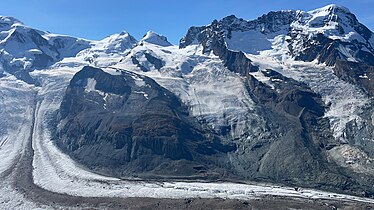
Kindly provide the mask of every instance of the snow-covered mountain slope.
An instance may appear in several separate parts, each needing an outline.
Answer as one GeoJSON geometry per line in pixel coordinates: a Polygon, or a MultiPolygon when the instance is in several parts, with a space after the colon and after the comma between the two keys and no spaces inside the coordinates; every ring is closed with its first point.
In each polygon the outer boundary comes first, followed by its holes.
{"type": "MultiPolygon", "coordinates": [[[[202,43],[206,49],[214,48],[214,40],[221,40],[228,50],[244,52],[249,59],[255,61],[254,63],[264,70],[268,68],[284,73],[284,69],[290,72],[287,76],[307,83],[313,88],[326,85],[332,95],[340,95],[341,87],[346,86],[346,82],[352,82],[351,91],[344,91],[342,98],[343,102],[325,100],[327,104],[333,103],[329,113],[336,113],[349,119],[344,120],[340,117],[330,117],[332,126],[336,131],[335,136],[340,138],[343,134],[342,130],[347,122],[353,120],[355,113],[368,103],[368,96],[356,88],[362,89],[372,95],[373,74],[371,65],[374,60],[374,53],[373,46],[374,34],[357,20],[355,16],[345,7],[334,5],[329,5],[322,8],[306,12],[302,11],[287,11],[271,12],[253,21],[248,21],[231,16],[225,18],[220,21],[213,21],[211,25],[200,27],[192,27],[181,41],[180,48],[195,43],[202,43]],[[337,65],[330,68],[329,72],[334,73],[339,77],[335,83],[322,82],[317,85],[310,84],[316,79],[315,75],[311,76],[306,70],[300,70],[295,74],[294,66],[298,68],[303,65],[313,66],[313,71],[322,78],[330,78],[323,69],[329,68],[318,64],[322,62],[328,65],[334,65],[337,60],[337,65]],[[342,111],[336,111],[334,104],[342,104],[346,104],[342,111]],[[357,73],[342,66],[351,66],[350,69],[357,68],[357,73]],[[294,60],[308,61],[299,63],[294,60]],[[350,102],[346,98],[351,98],[354,103],[350,102]],[[331,84],[338,84],[334,89],[331,84]]],[[[254,73],[257,78],[269,84],[268,79],[260,74],[254,73]]],[[[320,90],[313,90],[327,99],[332,97],[320,90]]],[[[218,50],[213,49],[214,54],[219,54],[218,50]]]]}
{"type": "Polygon", "coordinates": [[[156,45],[165,47],[173,45],[167,40],[167,38],[166,37],[158,34],[152,31],[148,31],[143,37],[140,41],[140,44],[144,44],[144,42],[156,45]]]}
{"type": "Polygon", "coordinates": [[[361,200],[357,198],[306,190],[299,192],[286,188],[261,186],[262,191],[252,185],[173,182],[148,183],[125,181],[96,174],[97,172],[124,177],[180,177],[209,179],[252,180],[294,185],[363,195],[369,197],[374,195],[372,187],[374,183],[374,117],[372,96],[373,78],[373,33],[359,22],[348,9],[334,4],[311,11],[287,11],[271,12],[255,20],[249,21],[230,16],[206,26],[190,28],[178,47],[174,46],[163,36],[150,31],[139,41],[125,32],[97,41],[86,40],[44,32],[29,28],[14,18],[1,17],[0,27],[2,71],[0,75],[0,103],[4,108],[0,112],[5,117],[0,120],[0,155],[5,161],[0,162],[0,177],[7,177],[7,182],[0,185],[0,192],[21,184],[11,177],[23,167],[31,171],[31,187],[35,184],[43,189],[68,195],[88,197],[95,196],[176,198],[193,197],[213,197],[246,199],[265,194],[323,199],[334,196],[344,199],[361,200]],[[96,157],[94,166],[78,158],[96,157]],[[18,157],[28,157],[29,165],[17,163],[18,157]],[[186,172],[189,167],[188,161],[201,164],[186,172]],[[200,156],[180,155],[184,151],[192,151],[200,156]],[[56,117],[56,113],[64,113],[64,119],[56,117]],[[108,170],[108,164],[121,164],[108,170]],[[162,100],[168,95],[176,100],[162,100]],[[129,173],[135,166],[138,174],[129,173]],[[235,145],[228,150],[222,145],[235,145]],[[162,116],[171,118],[162,123],[162,116]],[[189,132],[193,127],[202,129],[189,132]],[[166,167],[170,172],[162,174],[166,167]],[[179,139],[186,133],[188,138],[179,139]]]}
{"type": "Polygon", "coordinates": [[[99,67],[104,67],[112,65],[119,62],[128,52],[131,49],[136,46],[137,40],[128,33],[126,31],[121,33],[112,35],[99,41],[91,41],[91,47],[82,51],[78,53],[76,57],[81,58],[86,61],[91,65],[99,67]]]}
{"type": "Polygon", "coordinates": [[[122,59],[122,61],[112,67],[116,68],[130,70],[151,77],[157,82],[180,97],[191,109],[191,114],[199,119],[204,121],[219,133],[223,133],[235,138],[245,134],[246,126],[246,122],[252,118],[253,113],[249,112],[253,106],[253,102],[245,90],[244,84],[242,80],[239,76],[225,68],[218,56],[202,54],[202,49],[197,46],[191,46],[185,49],[180,49],[176,46],[171,46],[165,47],[161,45],[140,41],[138,45],[130,51],[128,55],[122,59]]]}
{"type": "Polygon", "coordinates": [[[372,47],[373,43],[372,34],[370,30],[360,23],[358,21],[354,15],[350,12],[348,8],[332,4],[321,8],[306,12],[300,11],[297,12],[297,20],[291,23],[292,30],[297,31],[301,30],[301,33],[308,34],[309,36],[313,36],[318,33],[322,33],[327,37],[333,39],[338,39],[342,40],[351,41],[356,40],[363,43],[367,42],[372,47]]]}
{"type": "Polygon", "coordinates": [[[305,84],[314,92],[318,94],[325,105],[324,117],[329,120],[330,131],[333,137],[323,137],[331,140],[328,144],[327,154],[341,166],[362,172],[364,167],[370,172],[374,166],[370,162],[370,156],[374,154],[373,146],[374,136],[372,120],[373,110],[373,64],[374,60],[373,41],[374,34],[363,25],[359,23],[353,14],[346,8],[335,5],[329,5],[322,8],[307,12],[301,11],[287,11],[271,12],[252,21],[248,21],[230,16],[206,26],[190,28],[185,37],[181,39],[180,48],[201,44],[204,54],[214,54],[221,58],[227,68],[246,77],[253,77],[270,88],[282,93],[288,80],[271,77],[273,70],[286,77],[305,84]],[[342,149],[341,145],[329,152],[331,145],[338,145],[342,143],[350,143],[345,146],[348,150],[342,149]],[[248,68],[242,68],[244,63],[248,64],[248,68]],[[358,153],[369,154],[369,158],[358,153]],[[250,66],[257,66],[258,70],[250,66]]]}
{"type": "Polygon", "coordinates": [[[29,76],[28,72],[38,69],[44,69],[65,58],[74,57],[79,57],[91,64],[97,66],[107,66],[118,62],[126,52],[126,50],[133,48],[137,42],[136,39],[126,32],[112,35],[102,40],[98,41],[87,40],[68,36],[55,34],[34,29],[27,26],[18,20],[10,17],[1,16],[0,19],[0,53],[1,57],[0,62],[1,64],[0,73],[4,71],[15,75],[16,77],[29,83],[39,83],[29,76]]]}
{"type": "MultiPolygon", "coordinates": [[[[289,10],[268,13],[255,20],[248,21],[231,16],[224,18],[220,21],[214,21],[210,26],[196,27],[192,27],[184,38],[181,39],[181,47],[194,43],[198,43],[202,42],[206,34],[213,32],[218,33],[225,41],[229,49],[237,51],[242,51],[249,54],[257,54],[262,51],[272,49],[272,39],[278,38],[283,35],[288,43],[287,47],[290,48],[290,56],[298,58],[304,50],[314,44],[313,41],[318,35],[322,35],[327,38],[333,40],[339,40],[343,42],[353,42],[354,40],[359,43],[359,49],[365,51],[373,53],[374,37],[372,32],[358,21],[354,15],[346,8],[335,5],[329,5],[322,8],[306,12],[289,10]]],[[[341,54],[342,58],[352,60],[356,57],[351,49],[346,49],[342,46],[339,50],[341,54]]]]}
{"type": "Polygon", "coordinates": [[[74,56],[81,50],[89,47],[90,45],[89,41],[66,36],[52,34],[33,29],[24,25],[23,23],[13,18],[7,17],[1,17],[0,20],[1,29],[0,44],[2,70],[12,73],[19,71],[30,71],[33,69],[44,68],[53,63],[60,60],[65,57],[74,56]]]}

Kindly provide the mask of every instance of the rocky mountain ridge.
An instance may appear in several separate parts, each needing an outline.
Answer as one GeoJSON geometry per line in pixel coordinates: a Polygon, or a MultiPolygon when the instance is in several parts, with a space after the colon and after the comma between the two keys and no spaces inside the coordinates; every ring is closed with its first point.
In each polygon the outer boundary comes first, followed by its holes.
{"type": "MultiPolygon", "coordinates": [[[[247,21],[233,16],[229,16],[219,21],[215,20],[209,26],[195,27],[191,27],[185,36],[180,40],[180,47],[183,48],[191,44],[202,43],[207,50],[212,50],[217,56],[225,56],[216,47],[222,49],[226,47],[232,51],[240,53],[256,54],[271,49],[271,44],[268,40],[273,39],[282,35],[287,49],[283,52],[296,60],[311,62],[315,60],[319,63],[323,63],[329,66],[334,66],[335,73],[347,82],[353,82],[373,96],[373,90],[372,83],[368,83],[368,80],[373,80],[372,72],[374,48],[374,35],[367,27],[358,22],[357,18],[347,8],[336,5],[329,5],[322,8],[307,12],[290,10],[286,11],[271,12],[256,19],[257,20],[247,21]],[[360,71],[351,71],[343,66],[353,65],[360,71]],[[251,41],[244,43],[236,40],[242,40],[246,38],[251,41]]],[[[249,65],[241,63],[241,66],[249,65]]]]}

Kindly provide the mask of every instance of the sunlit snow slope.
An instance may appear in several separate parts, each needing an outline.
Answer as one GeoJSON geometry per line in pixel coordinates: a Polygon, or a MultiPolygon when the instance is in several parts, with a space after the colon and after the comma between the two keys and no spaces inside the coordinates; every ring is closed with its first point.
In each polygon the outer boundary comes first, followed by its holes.
{"type": "MultiPolygon", "coordinates": [[[[337,74],[335,63],[340,61],[358,63],[369,66],[359,79],[371,81],[370,67],[374,50],[374,34],[357,21],[347,8],[335,5],[329,5],[313,11],[288,11],[272,12],[253,21],[247,21],[230,16],[204,27],[192,27],[179,46],[171,45],[165,37],[149,31],[139,42],[125,31],[99,41],[94,41],[53,34],[30,28],[12,17],[0,17],[0,116],[0,180],[0,205],[10,208],[44,207],[27,200],[14,186],[14,170],[19,166],[18,161],[31,143],[34,153],[32,159],[32,175],[34,184],[48,191],[74,196],[91,197],[121,197],[186,198],[191,197],[241,199],[246,200],[270,195],[296,198],[346,200],[374,203],[372,199],[308,189],[296,189],[273,184],[239,184],[227,182],[208,183],[204,182],[127,180],[96,174],[61,151],[54,143],[50,127],[63,99],[66,89],[74,75],[85,66],[97,67],[112,75],[119,75],[123,72],[133,72],[138,87],[145,84],[139,75],[151,78],[178,97],[188,108],[191,115],[227,142],[237,144],[238,150],[226,156],[240,176],[247,173],[262,180],[276,182],[285,178],[253,174],[272,169],[264,167],[270,155],[266,152],[258,152],[259,162],[250,155],[256,156],[257,148],[270,150],[281,143],[279,139],[285,138],[280,125],[269,121],[273,115],[260,102],[259,96],[250,91],[247,79],[253,77],[274,95],[283,93],[280,85],[288,81],[269,76],[267,72],[274,71],[302,86],[303,84],[321,98],[325,111],[316,124],[325,119],[328,123],[326,131],[329,144],[320,146],[321,156],[327,161],[320,165],[335,164],[360,178],[355,184],[360,187],[360,181],[365,180],[365,188],[374,175],[374,127],[373,101],[366,86],[361,85],[337,74]],[[248,61],[255,67],[244,74],[233,71],[230,62],[240,65],[248,61]],[[324,54],[305,53],[310,51],[324,52],[324,54]],[[256,172],[247,171],[253,167],[258,167],[256,172]],[[317,48],[323,43],[326,47],[322,49],[317,48]]],[[[106,100],[107,94],[96,89],[96,81],[91,79],[85,87],[87,92],[96,91],[106,100]]],[[[147,100],[147,93],[139,92],[147,100]]],[[[299,114],[295,119],[301,118],[303,110],[299,114]]],[[[296,144],[283,146],[293,148],[296,144]]],[[[298,160],[285,160],[293,162],[298,160]]]]}

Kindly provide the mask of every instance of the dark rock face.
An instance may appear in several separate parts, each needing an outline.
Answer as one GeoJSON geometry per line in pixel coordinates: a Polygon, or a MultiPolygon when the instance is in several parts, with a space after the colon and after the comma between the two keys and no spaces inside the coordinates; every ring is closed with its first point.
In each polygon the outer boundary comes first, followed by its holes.
{"type": "Polygon", "coordinates": [[[160,60],[162,59],[157,58],[152,55],[148,53],[144,53],[145,56],[148,61],[153,64],[156,69],[159,70],[165,65],[164,62],[165,61],[160,60]]]}
{"type": "MultiPolygon", "coordinates": [[[[329,66],[333,66],[334,71],[337,76],[343,80],[356,85],[360,87],[373,97],[374,94],[373,81],[374,73],[374,51],[370,52],[362,50],[365,46],[363,44],[356,42],[351,43],[338,40],[333,40],[328,38],[321,34],[317,34],[317,36],[310,41],[304,40],[303,53],[299,54],[294,58],[297,60],[308,61],[312,61],[316,59],[321,63],[324,63],[329,66]],[[351,57],[346,56],[338,49],[344,48],[350,51],[351,57]],[[356,61],[349,61],[353,58],[356,61]]],[[[293,52],[292,45],[289,45],[291,53],[293,52]]]]}
{"type": "MultiPolygon", "coordinates": [[[[311,40],[304,36],[300,37],[296,34],[291,33],[291,40],[297,40],[302,43],[302,47],[303,49],[302,53],[295,53],[295,60],[307,61],[309,62],[317,59],[320,63],[324,63],[329,66],[334,66],[338,60],[348,61],[349,59],[353,58],[362,63],[369,65],[374,65],[374,56],[373,52],[368,52],[361,49],[368,47],[370,50],[370,45],[365,45],[361,43],[355,42],[344,42],[340,40],[336,40],[330,39],[319,33],[314,37],[311,40]],[[341,52],[340,47],[344,48],[350,51],[350,57],[349,57],[341,52]]],[[[289,48],[292,55],[294,51],[290,43],[289,48]]]]}
{"type": "Polygon", "coordinates": [[[131,56],[132,63],[138,67],[144,72],[150,71],[142,65],[140,63],[136,57],[135,56],[131,56]]]}
{"type": "MultiPolygon", "coordinates": [[[[340,77],[342,79],[348,82],[359,85],[359,87],[363,88],[370,96],[374,96],[374,65],[369,65],[364,63],[352,62],[348,61],[338,60],[335,65],[334,67],[334,71],[336,75],[340,77]]],[[[374,56],[373,58],[373,63],[374,61],[374,56]]]]}
{"type": "Polygon", "coordinates": [[[151,66],[153,66],[156,70],[160,70],[165,64],[165,61],[155,56],[153,52],[149,52],[145,51],[145,52],[138,53],[130,56],[132,63],[142,70],[143,72],[147,72],[151,70],[151,66]],[[140,60],[142,56],[144,56],[146,60],[146,63],[140,62],[138,61],[140,60]],[[150,63],[147,63],[148,62],[150,63]],[[152,65],[149,65],[150,64],[152,65]]]}
{"type": "Polygon", "coordinates": [[[220,172],[212,165],[226,155],[225,153],[235,150],[235,145],[223,145],[218,137],[208,129],[199,124],[189,116],[186,108],[175,95],[160,86],[151,79],[127,72],[117,75],[111,75],[99,69],[86,66],[82,71],[78,72],[71,81],[65,95],[59,111],[59,128],[56,132],[56,144],[75,159],[96,170],[118,176],[127,176],[135,172],[140,177],[143,173],[151,177],[159,173],[164,176],[186,176],[197,175],[202,176],[206,174],[220,172]]]}
{"type": "MultiPolygon", "coordinates": [[[[322,101],[321,96],[315,93],[305,84],[286,77],[274,70],[263,70],[263,74],[272,81],[273,88],[258,80],[250,74],[259,70],[243,52],[229,50],[224,39],[231,37],[233,31],[257,30],[264,34],[287,30],[290,37],[289,44],[289,51],[296,60],[309,61],[317,60],[329,66],[334,66],[335,74],[346,81],[357,85],[373,96],[373,50],[369,45],[356,41],[348,42],[329,38],[320,33],[310,37],[291,29],[290,25],[300,15],[294,11],[280,11],[267,14],[253,21],[247,21],[230,16],[204,27],[191,27],[180,43],[180,49],[192,44],[202,44],[204,54],[212,53],[220,58],[227,69],[241,76],[245,85],[246,92],[255,103],[253,110],[247,110],[256,114],[253,119],[248,119],[251,128],[257,126],[263,132],[255,137],[245,134],[231,139],[225,129],[219,135],[190,116],[187,107],[173,94],[146,77],[127,72],[117,75],[111,75],[99,69],[86,67],[74,76],[67,90],[59,111],[58,128],[55,133],[56,144],[76,160],[96,171],[122,177],[129,176],[175,178],[227,178],[237,180],[256,180],[332,190],[372,196],[374,180],[373,176],[364,176],[350,169],[339,166],[328,157],[330,149],[342,144],[333,137],[328,119],[324,117],[328,107],[322,101]],[[297,49],[292,48],[295,41],[300,42],[297,49]],[[236,145],[224,145],[222,139],[236,145]],[[354,58],[357,62],[349,61],[354,58]],[[347,49],[347,53],[341,49],[347,49]]],[[[142,56],[158,70],[166,64],[152,52],[148,51],[141,54],[131,56],[132,62],[144,71],[150,71],[149,66],[145,67],[136,56],[142,56]]],[[[350,144],[362,147],[374,145],[364,141],[354,122],[348,122],[346,135],[352,136],[350,144]]],[[[346,13],[358,33],[367,40],[371,37],[371,31],[362,27],[354,17],[341,8],[333,7],[330,9],[346,13]]],[[[372,149],[362,149],[372,156],[372,149]]],[[[373,132],[368,125],[366,133],[373,132]]],[[[367,113],[371,115],[373,111],[368,108],[367,113]]],[[[321,26],[326,23],[322,21],[321,26]]]]}
{"type": "Polygon", "coordinates": [[[212,52],[222,60],[228,69],[237,73],[244,75],[258,70],[258,67],[254,66],[249,58],[247,58],[243,52],[238,52],[230,50],[227,47],[224,40],[224,34],[228,31],[232,30],[231,27],[238,27],[240,26],[230,22],[234,22],[238,19],[234,16],[230,16],[225,18],[219,22],[215,20],[210,26],[198,27],[192,27],[188,30],[187,34],[180,42],[180,48],[183,48],[191,44],[196,40],[203,45],[203,49],[204,53],[212,52]],[[231,23],[231,25],[227,28],[227,23],[231,23]]]}
{"type": "Polygon", "coordinates": [[[223,37],[231,38],[231,31],[238,31],[259,30],[263,33],[267,33],[279,31],[282,28],[292,23],[296,16],[296,11],[279,11],[277,12],[270,12],[254,20],[250,21],[244,20],[233,15],[226,17],[219,21],[215,20],[209,26],[195,27],[190,27],[186,35],[180,41],[180,48],[183,48],[194,43],[195,42],[199,43],[203,43],[207,38],[211,38],[215,33],[212,32],[217,32],[223,37]]]}
{"type": "Polygon", "coordinates": [[[244,156],[238,156],[237,161],[244,165],[244,161],[252,160],[257,166],[254,168],[247,166],[243,169],[242,173],[252,176],[251,178],[277,181],[295,183],[299,185],[314,185],[322,180],[317,177],[322,173],[332,173],[327,166],[327,161],[323,153],[323,149],[320,145],[327,145],[329,137],[329,125],[327,121],[321,118],[324,112],[324,108],[319,96],[312,92],[304,85],[292,80],[276,74],[271,78],[282,79],[278,86],[276,91],[249,75],[246,80],[248,90],[252,98],[256,101],[260,114],[267,118],[269,129],[272,134],[271,138],[259,140],[255,139],[251,140],[253,145],[250,151],[244,151],[244,156]],[[319,129],[319,134],[312,130],[319,129]]]}
{"type": "Polygon", "coordinates": [[[347,190],[351,192],[359,194],[364,190],[370,192],[372,191],[371,186],[374,182],[373,178],[361,179],[361,175],[348,170],[342,169],[327,159],[327,151],[332,147],[340,144],[331,135],[329,121],[323,117],[326,108],[319,95],[314,93],[304,84],[288,78],[272,70],[267,70],[262,72],[269,77],[278,81],[275,85],[274,89],[260,82],[250,75],[248,75],[246,81],[248,92],[258,105],[258,110],[261,115],[266,117],[269,129],[272,135],[266,139],[252,139],[249,148],[250,149],[241,151],[242,145],[238,143],[238,150],[241,155],[235,156],[232,159],[238,173],[251,179],[272,181],[333,190],[347,190]]]}
{"type": "MultiPolygon", "coordinates": [[[[238,146],[236,153],[230,154],[232,167],[238,177],[254,180],[261,180],[286,183],[332,190],[344,190],[359,194],[363,191],[372,192],[371,186],[374,182],[373,178],[361,179],[361,175],[336,165],[327,158],[327,151],[340,144],[333,138],[330,128],[329,120],[324,117],[326,107],[318,94],[314,93],[307,85],[288,78],[272,70],[267,70],[262,73],[267,77],[275,81],[274,88],[262,83],[248,73],[260,70],[242,52],[238,52],[227,49],[224,37],[230,38],[232,31],[244,31],[263,27],[262,34],[278,31],[287,27],[296,17],[295,12],[286,12],[270,13],[253,21],[244,21],[232,15],[220,21],[213,21],[211,25],[200,27],[191,27],[180,43],[180,49],[192,44],[201,44],[205,53],[212,52],[219,57],[230,71],[238,73],[245,78],[248,92],[251,98],[256,102],[258,114],[266,119],[266,129],[270,134],[261,138],[248,140],[240,139],[234,140],[238,146]]],[[[339,50],[341,46],[349,49],[356,59],[367,65],[373,61],[372,54],[364,52],[362,43],[355,42],[351,43],[330,39],[320,33],[311,38],[300,36],[298,31],[290,31],[289,50],[296,60],[311,61],[317,59],[321,63],[325,63],[330,66],[335,66],[336,74],[347,81],[354,82],[351,78],[360,78],[364,75],[369,77],[370,70],[364,65],[360,71],[356,71],[356,67],[350,71],[338,65],[349,58],[339,50]],[[303,51],[296,53],[292,47],[292,41],[300,41],[303,51]]],[[[366,84],[361,86],[368,90],[370,85],[366,84]]]]}
{"type": "Polygon", "coordinates": [[[244,53],[240,51],[238,52],[232,51],[228,49],[227,48],[224,44],[224,42],[220,39],[219,39],[212,42],[210,47],[212,48],[214,54],[220,57],[220,58],[228,69],[239,74],[244,75],[248,74],[249,72],[253,72],[258,70],[258,67],[254,66],[249,58],[246,57],[244,53]]]}

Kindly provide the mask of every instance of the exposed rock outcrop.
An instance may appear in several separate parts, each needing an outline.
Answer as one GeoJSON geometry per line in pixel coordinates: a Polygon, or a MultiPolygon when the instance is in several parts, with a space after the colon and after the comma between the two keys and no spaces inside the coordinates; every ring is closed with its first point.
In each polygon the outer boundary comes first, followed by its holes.
{"type": "Polygon", "coordinates": [[[59,111],[59,124],[56,133],[56,144],[75,159],[96,170],[116,176],[129,176],[134,174],[138,176],[179,176],[183,177],[194,176],[200,176],[205,177],[212,173],[222,173],[222,169],[213,166],[228,152],[235,150],[235,145],[223,145],[219,137],[190,117],[186,108],[175,95],[160,86],[151,79],[128,72],[117,75],[113,75],[92,67],[85,67],[73,77],[67,90],[59,111]]]}

